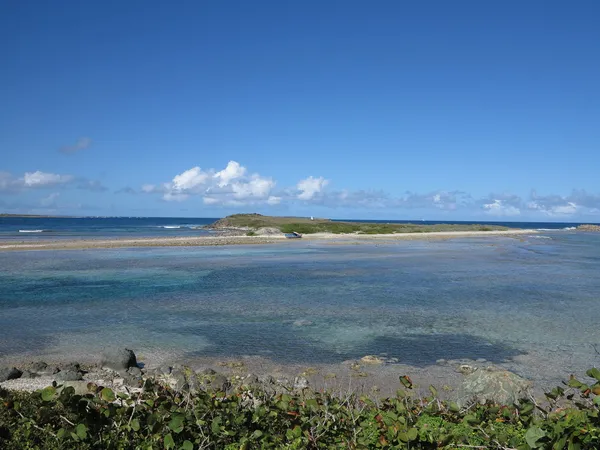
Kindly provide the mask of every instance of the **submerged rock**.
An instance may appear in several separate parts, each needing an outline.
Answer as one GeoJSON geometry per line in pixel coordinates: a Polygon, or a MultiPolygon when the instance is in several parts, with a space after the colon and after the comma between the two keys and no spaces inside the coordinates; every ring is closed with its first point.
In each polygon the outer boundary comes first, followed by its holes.
{"type": "Polygon", "coordinates": [[[58,382],[65,381],[79,381],[83,379],[82,375],[79,371],[69,370],[63,370],[65,371],[61,371],[54,375],[54,379],[58,382]]]}
{"type": "Polygon", "coordinates": [[[122,348],[120,349],[112,349],[103,353],[100,365],[101,367],[111,369],[115,371],[120,371],[129,369],[131,367],[137,367],[137,361],[135,353],[131,349],[122,348]]]}
{"type": "Polygon", "coordinates": [[[29,379],[36,378],[39,376],[37,373],[29,371],[30,370],[24,370],[22,373],[21,378],[25,379],[29,379]]]}
{"type": "Polygon", "coordinates": [[[40,374],[53,373],[53,368],[49,368],[49,367],[45,362],[41,361],[36,361],[38,362],[34,362],[31,366],[30,371],[33,372],[40,374]]]}
{"type": "Polygon", "coordinates": [[[458,366],[457,371],[457,372],[461,373],[465,375],[471,374],[477,370],[477,368],[467,364],[462,364],[458,366]]]}
{"type": "Polygon", "coordinates": [[[20,378],[22,375],[22,371],[14,367],[10,368],[4,368],[0,369],[0,382],[16,379],[20,378]]]}
{"type": "Polygon", "coordinates": [[[307,389],[309,387],[309,383],[307,379],[303,377],[296,377],[294,380],[294,386],[293,384],[294,389],[299,390],[307,389]]]}
{"type": "Polygon", "coordinates": [[[475,401],[481,403],[491,402],[504,405],[508,405],[513,404],[525,395],[531,386],[531,382],[509,371],[503,370],[499,370],[491,367],[486,369],[476,369],[471,373],[466,376],[460,388],[458,403],[464,405],[471,401],[475,401]]]}
{"type": "Polygon", "coordinates": [[[385,362],[383,358],[373,355],[366,355],[361,358],[360,361],[366,364],[382,364],[385,362]]]}
{"type": "Polygon", "coordinates": [[[130,367],[127,371],[127,372],[130,376],[137,377],[142,377],[142,370],[138,367],[130,367]]]}

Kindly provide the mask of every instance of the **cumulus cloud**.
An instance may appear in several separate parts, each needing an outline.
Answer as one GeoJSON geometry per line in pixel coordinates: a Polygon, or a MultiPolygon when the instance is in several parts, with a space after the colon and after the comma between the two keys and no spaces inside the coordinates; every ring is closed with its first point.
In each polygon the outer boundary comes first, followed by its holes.
{"type": "Polygon", "coordinates": [[[230,161],[226,167],[226,168],[216,173],[213,177],[217,180],[217,184],[220,188],[226,186],[233,180],[239,179],[245,175],[247,170],[236,161],[230,161]]]}
{"type": "Polygon", "coordinates": [[[494,199],[491,203],[486,203],[482,206],[486,213],[495,216],[515,216],[520,215],[521,212],[520,209],[514,206],[507,204],[502,200],[498,199],[494,199]]]}
{"type": "Polygon", "coordinates": [[[90,147],[93,141],[88,137],[80,137],[74,144],[60,147],[59,152],[66,154],[73,154],[86,149],[90,147]]]}
{"type": "Polygon", "coordinates": [[[281,203],[282,198],[278,196],[269,196],[269,198],[267,200],[267,204],[272,205],[276,205],[281,203]]]}
{"type": "Polygon", "coordinates": [[[141,187],[142,192],[149,193],[161,193],[163,200],[171,202],[176,201],[183,201],[193,196],[200,196],[206,205],[228,205],[275,204],[281,201],[279,197],[272,195],[276,183],[272,178],[262,176],[256,173],[249,174],[247,168],[235,161],[229,161],[226,167],[219,171],[212,169],[203,170],[198,165],[174,176],[172,180],[159,185],[147,184],[141,187]]]}
{"type": "Polygon", "coordinates": [[[583,190],[574,190],[568,195],[563,196],[554,194],[548,195],[539,195],[534,189],[531,193],[530,198],[526,205],[527,209],[549,217],[566,217],[574,215],[595,215],[600,213],[600,195],[591,194],[583,190]]]}
{"type": "Polygon", "coordinates": [[[297,196],[298,199],[303,200],[310,200],[322,192],[325,187],[330,181],[322,177],[316,178],[310,175],[309,177],[298,182],[297,187],[299,193],[297,196]]]}
{"type": "Polygon", "coordinates": [[[35,172],[26,172],[23,177],[24,186],[29,187],[41,187],[52,186],[60,184],[64,184],[69,182],[73,180],[73,177],[70,175],[63,175],[43,172],[39,170],[35,172]]]}
{"type": "MultiPolygon", "coordinates": [[[[506,193],[492,193],[486,196],[475,198],[469,193],[457,190],[439,190],[423,193],[406,191],[403,195],[393,196],[381,190],[329,190],[329,180],[324,177],[310,176],[302,179],[293,186],[277,189],[277,183],[273,178],[249,172],[247,168],[236,161],[230,161],[222,170],[206,169],[196,166],[175,175],[170,181],[157,184],[144,184],[139,190],[144,193],[159,195],[164,201],[179,202],[195,197],[202,199],[203,203],[210,206],[236,206],[261,205],[270,206],[289,203],[299,203],[332,208],[387,210],[396,212],[419,209],[453,215],[458,214],[475,217],[489,216],[496,217],[527,217],[534,220],[545,216],[570,217],[595,214],[600,215],[600,196],[577,190],[566,196],[555,195],[541,196],[534,191],[527,197],[506,193]]],[[[0,175],[0,187],[10,183],[0,175]]]]}
{"type": "Polygon", "coordinates": [[[204,172],[198,167],[194,167],[174,177],[171,184],[171,188],[176,191],[191,190],[204,185],[211,177],[209,173],[204,172]]]}

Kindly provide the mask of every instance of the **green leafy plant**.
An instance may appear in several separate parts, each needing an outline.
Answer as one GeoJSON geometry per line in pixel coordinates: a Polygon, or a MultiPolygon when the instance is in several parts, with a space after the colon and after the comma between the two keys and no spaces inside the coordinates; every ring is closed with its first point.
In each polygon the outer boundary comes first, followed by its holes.
{"type": "Polygon", "coordinates": [[[415,449],[463,448],[576,450],[600,448],[600,370],[591,368],[587,373],[593,381],[587,384],[572,377],[565,384],[548,392],[543,406],[530,397],[512,406],[473,403],[461,409],[454,403],[439,400],[435,387],[430,387],[428,396],[420,397],[414,393],[412,380],[406,376],[399,377],[399,389],[394,397],[381,400],[350,394],[342,398],[326,392],[304,391],[292,394],[268,394],[258,389],[239,388],[230,393],[200,391],[193,393],[177,392],[148,380],[142,392],[129,395],[90,383],[86,395],[76,394],[73,388],[53,385],[35,393],[0,391],[0,448],[8,450],[19,449],[219,449],[232,450],[262,448],[311,449],[353,449],[376,448],[415,449]]]}

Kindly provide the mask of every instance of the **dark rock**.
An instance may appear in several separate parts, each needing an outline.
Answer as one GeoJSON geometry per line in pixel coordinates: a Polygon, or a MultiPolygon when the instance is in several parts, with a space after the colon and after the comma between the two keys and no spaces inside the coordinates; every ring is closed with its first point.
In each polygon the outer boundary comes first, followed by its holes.
{"type": "Polygon", "coordinates": [[[9,381],[7,380],[17,379],[21,377],[23,372],[18,369],[13,367],[14,368],[4,368],[0,369],[0,382],[9,381]]]}
{"type": "Polygon", "coordinates": [[[211,368],[206,368],[198,372],[201,375],[213,375],[217,374],[217,372],[211,368]]]}
{"type": "Polygon", "coordinates": [[[263,375],[259,376],[259,381],[264,385],[271,385],[275,384],[275,380],[271,375],[265,374],[267,375],[263,375]]]}
{"type": "Polygon", "coordinates": [[[171,373],[171,377],[174,383],[172,387],[177,390],[187,390],[190,388],[185,375],[182,371],[176,370],[171,373]]]}
{"type": "Polygon", "coordinates": [[[168,365],[164,365],[160,367],[156,369],[156,371],[157,375],[158,373],[162,374],[167,375],[171,373],[173,369],[171,366],[168,365]]]}
{"type": "Polygon", "coordinates": [[[135,353],[131,350],[124,348],[120,349],[115,349],[109,350],[103,353],[100,365],[101,367],[111,369],[115,371],[127,370],[131,367],[137,367],[137,361],[135,353]]]}
{"type": "Polygon", "coordinates": [[[254,374],[249,374],[243,379],[242,384],[243,386],[254,387],[258,386],[261,384],[258,377],[254,374]]]}
{"type": "Polygon", "coordinates": [[[143,383],[143,380],[141,376],[139,377],[130,375],[126,375],[128,376],[123,377],[123,383],[128,386],[138,388],[136,387],[141,387],[143,383]]]}
{"type": "Polygon", "coordinates": [[[140,368],[136,367],[130,367],[127,371],[128,374],[134,377],[141,378],[142,374],[142,370],[140,368]]]}
{"type": "Polygon", "coordinates": [[[79,372],[71,370],[64,370],[66,371],[61,371],[56,374],[54,378],[57,382],[60,381],[79,381],[83,379],[82,374],[79,372]]]}
{"type": "MultiPolygon", "coordinates": [[[[48,366],[45,362],[41,361],[40,361],[32,363],[31,368],[30,367],[31,372],[40,373],[45,373],[49,370],[48,366]]],[[[52,370],[51,368],[50,371],[52,370]]]]}
{"type": "Polygon", "coordinates": [[[63,372],[71,371],[72,372],[80,372],[81,370],[80,364],[76,362],[71,362],[60,366],[60,371],[63,372]]]}
{"type": "Polygon", "coordinates": [[[210,381],[210,388],[216,391],[226,392],[227,390],[230,386],[230,384],[228,380],[224,375],[220,374],[217,374],[213,376],[213,377],[210,381]]]}
{"type": "Polygon", "coordinates": [[[31,379],[40,376],[36,373],[32,372],[28,370],[24,370],[21,376],[21,378],[31,379]]]}

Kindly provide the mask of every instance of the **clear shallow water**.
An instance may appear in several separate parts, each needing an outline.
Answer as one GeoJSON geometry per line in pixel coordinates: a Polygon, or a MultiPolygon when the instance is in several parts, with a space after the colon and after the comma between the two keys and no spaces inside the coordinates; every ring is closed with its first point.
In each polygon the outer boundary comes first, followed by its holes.
{"type": "Polygon", "coordinates": [[[555,232],[544,237],[455,239],[443,241],[412,241],[354,245],[335,245],[325,242],[298,242],[266,246],[251,246],[24,252],[0,252],[0,356],[92,354],[109,345],[127,345],[140,353],[167,352],[184,357],[261,355],[282,363],[334,363],[371,354],[384,353],[412,366],[427,366],[439,359],[484,358],[535,378],[554,371],[559,378],[597,363],[593,345],[600,344],[599,293],[600,234],[555,232]]]}

